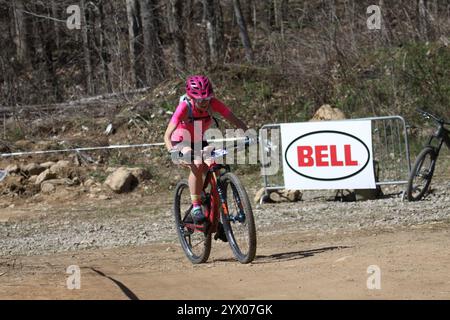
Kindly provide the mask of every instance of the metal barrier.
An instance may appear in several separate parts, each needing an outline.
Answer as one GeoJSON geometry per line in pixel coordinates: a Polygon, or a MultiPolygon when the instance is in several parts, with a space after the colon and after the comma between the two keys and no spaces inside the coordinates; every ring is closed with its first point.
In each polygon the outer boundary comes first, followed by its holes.
{"type": "MultiPolygon", "coordinates": [[[[404,118],[400,116],[388,116],[384,117],[374,117],[357,119],[339,120],[337,121],[351,121],[372,120],[372,131],[373,157],[378,178],[376,182],[377,185],[395,185],[406,184],[411,167],[409,148],[406,125],[404,118]]],[[[284,185],[282,159],[281,135],[280,124],[269,124],[262,127],[259,134],[261,167],[263,180],[263,185],[266,190],[275,190],[284,189],[284,185]],[[274,163],[275,159],[279,163],[274,163]],[[278,169],[273,167],[278,165],[278,169]]]]}

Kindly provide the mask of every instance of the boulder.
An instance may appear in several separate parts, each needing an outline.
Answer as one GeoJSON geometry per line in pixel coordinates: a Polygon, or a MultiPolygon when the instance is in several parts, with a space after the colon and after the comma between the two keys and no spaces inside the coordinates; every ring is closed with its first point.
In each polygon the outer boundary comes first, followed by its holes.
{"type": "Polygon", "coordinates": [[[50,161],[49,162],[41,163],[40,166],[46,168],[44,169],[48,169],[57,163],[50,161]]]}
{"type": "Polygon", "coordinates": [[[104,183],[107,186],[112,190],[117,193],[122,193],[131,191],[138,183],[136,178],[130,171],[125,168],[119,168],[114,172],[109,175],[104,183]]]}
{"type": "Polygon", "coordinates": [[[47,169],[38,164],[34,163],[30,163],[21,167],[21,171],[23,171],[26,175],[30,176],[34,175],[38,175],[47,169]]]}
{"type": "Polygon", "coordinates": [[[63,178],[72,178],[76,176],[76,169],[71,166],[71,162],[66,160],[61,160],[57,162],[57,163],[50,167],[49,171],[57,175],[58,177],[63,178]]]}
{"type": "Polygon", "coordinates": [[[28,182],[28,183],[32,184],[36,184],[35,183],[38,177],[38,175],[33,175],[29,177],[28,182]]]}
{"type": "Polygon", "coordinates": [[[340,109],[331,107],[331,106],[327,104],[322,106],[316,111],[316,112],[313,117],[310,121],[315,121],[334,120],[342,120],[347,119],[345,115],[340,109]]]}
{"type": "Polygon", "coordinates": [[[9,174],[14,174],[12,173],[16,174],[20,172],[20,167],[16,164],[10,164],[12,165],[8,165],[5,169],[5,171],[9,174]]]}
{"type": "Polygon", "coordinates": [[[47,169],[40,174],[39,174],[37,178],[36,177],[35,185],[39,185],[43,182],[47,180],[54,179],[58,176],[54,173],[49,170],[51,169],[47,169]]]}
{"type": "Polygon", "coordinates": [[[24,183],[24,177],[23,177],[19,175],[17,176],[7,176],[2,182],[0,185],[2,190],[2,192],[8,192],[15,193],[19,194],[24,192],[25,190],[23,183],[24,183]]]}
{"type": "Polygon", "coordinates": [[[139,182],[140,183],[143,181],[151,179],[151,176],[148,170],[141,168],[130,168],[128,169],[131,173],[139,182]]]}
{"type": "Polygon", "coordinates": [[[69,161],[65,160],[59,160],[58,162],[50,167],[50,171],[54,173],[57,173],[63,169],[70,168],[71,164],[69,161]]]}

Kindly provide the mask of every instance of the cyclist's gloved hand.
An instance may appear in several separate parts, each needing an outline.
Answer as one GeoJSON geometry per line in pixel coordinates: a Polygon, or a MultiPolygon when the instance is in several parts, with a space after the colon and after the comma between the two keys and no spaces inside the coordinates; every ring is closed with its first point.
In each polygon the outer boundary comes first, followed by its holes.
{"type": "Polygon", "coordinates": [[[169,151],[169,156],[173,162],[178,162],[183,156],[183,155],[180,150],[176,149],[172,149],[170,150],[169,151]]]}

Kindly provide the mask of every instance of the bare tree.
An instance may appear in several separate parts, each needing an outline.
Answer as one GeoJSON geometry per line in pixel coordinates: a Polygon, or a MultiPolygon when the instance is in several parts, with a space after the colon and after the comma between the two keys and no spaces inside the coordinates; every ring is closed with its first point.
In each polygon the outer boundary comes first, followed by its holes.
{"type": "Polygon", "coordinates": [[[239,0],[233,0],[233,2],[234,12],[236,17],[240,32],[240,36],[245,50],[245,54],[247,61],[252,62],[254,58],[253,56],[253,52],[250,41],[246,25],[246,23],[242,14],[241,8],[239,0]]]}
{"type": "Polygon", "coordinates": [[[214,66],[220,64],[223,59],[224,54],[223,49],[223,42],[224,36],[222,16],[222,12],[220,2],[216,0],[203,0],[204,10],[204,19],[206,26],[208,49],[209,47],[209,62],[214,66]]]}
{"type": "Polygon", "coordinates": [[[157,10],[157,0],[140,0],[141,13],[142,25],[143,29],[144,49],[146,80],[147,85],[153,86],[157,84],[159,80],[163,79],[165,75],[165,70],[162,47],[159,35],[159,23],[158,25],[159,14],[157,10]]]}
{"type": "Polygon", "coordinates": [[[86,16],[87,12],[86,9],[85,0],[81,0],[80,3],[81,17],[82,31],[83,47],[84,59],[86,78],[86,89],[88,94],[94,94],[94,86],[93,71],[91,59],[90,44],[89,39],[88,26],[86,16]]]}
{"type": "Polygon", "coordinates": [[[129,54],[130,62],[130,70],[132,86],[137,88],[138,84],[138,77],[137,75],[139,71],[138,61],[138,57],[142,50],[142,46],[137,42],[142,34],[142,29],[140,21],[139,8],[139,4],[137,0],[126,0],[127,13],[128,23],[129,45],[130,55],[129,54]]]}
{"type": "Polygon", "coordinates": [[[170,0],[170,12],[169,19],[171,26],[171,30],[174,43],[175,51],[175,64],[178,71],[184,71],[186,68],[186,46],[184,34],[183,29],[183,0],[170,0]]]}
{"type": "Polygon", "coordinates": [[[18,60],[23,63],[28,62],[28,46],[26,36],[26,24],[24,16],[24,4],[22,0],[13,0],[12,3],[14,15],[14,41],[16,48],[16,55],[18,60]]]}
{"type": "Polygon", "coordinates": [[[99,23],[98,27],[99,31],[100,58],[102,66],[102,77],[104,86],[107,92],[109,92],[112,90],[111,85],[108,66],[109,56],[107,38],[106,19],[105,14],[104,1],[100,0],[98,5],[99,15],[99,23]]]}
{"type": "MultiPolygon", "coordinates": [[[[59,25],[58,27],[59,22],[55,20],[53,20],[54,34],[55,41],[56,47],[58,50],[60,47],[60,34],[59,25]]],[[[51,0],[51,10],[53,18],[58,18],[59,15],[58,14],[57,6],[55,0],[51,0]]]]}

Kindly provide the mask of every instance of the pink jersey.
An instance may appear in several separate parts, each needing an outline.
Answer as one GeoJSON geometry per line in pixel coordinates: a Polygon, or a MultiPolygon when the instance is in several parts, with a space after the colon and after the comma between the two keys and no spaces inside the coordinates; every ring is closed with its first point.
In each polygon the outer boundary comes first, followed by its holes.
{"type": "Polygon", "coordinates": [[[188,141],[197,142],[202,140],[205,132],[210,126],[212,122],[212,118],[207,116],[211,113],[216,112],[220,114],[225,118],[228,118],[231,113],[230,109],[222,102],[216,98],[212,98],[210,102],[209,112],[205,110],[203,112],[192,105],[192,116],[195,118],[207,117],[203,119],[192,121],[189,120],[188,103],[185,101],[181,102],[177,107],[169,123],[177,124],[176,130],[172,133],[171,140],[175,142],[188,141]]]}

